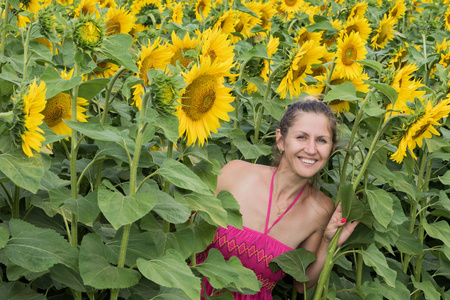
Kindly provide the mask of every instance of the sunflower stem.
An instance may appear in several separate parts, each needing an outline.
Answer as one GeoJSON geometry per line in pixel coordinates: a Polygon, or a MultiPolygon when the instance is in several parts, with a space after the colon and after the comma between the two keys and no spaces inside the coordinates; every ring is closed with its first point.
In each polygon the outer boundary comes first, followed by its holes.
{"type": "MultiPolygon", "coordinates": [[[[167,154],[167,158],[172,158],[173,154],[173,142],[169,141],[168,143],[167,154]]],[[[164,218],[163,223],[163,230],[165,233],[169,233],[171,224],[166,220],[164,218]]],[[[169,194],[170,190],[170,182],[166,181],[165,180],[163,188],[163,192],[169,194]]]]}
{"type": "Polygon", "coordinates": [[[257,115],[257,120],[255,126],[254,144],[257,144],[259,141],[259,133],[260,127],[264,113],[264,105],[269,97],[271,90],[271,85],[275,77],[278,73],[283,67],[283,65],[279,65],[270,75],[268,79],[267,85],[262,104],[257,115]]]}
{"type": "MultiPolygon", "coordinates": [[[[140,119],[138,127],[137,137],[136,138],[134,155],[131,164],[130,169],[129,192],[129,196],[134,196],[136,193],[136,186],[137,172],[143,137],[144,132],[147,125],[147,122],[143,120],[145,116],[146,112],[147,104],[150,96],[150,92],[147,92],[144,96],[140,112],[140,119]]],[[[125,266],[125,262],[128,242],[132,223],[124,225],[123,232],[120,249],[118,261],[118,267],[121,268],[125,266]]],[[[119,289],[112,289],[110,299],[115,300],[118,298],[119,289]]]]}
{"type": "MultiPolygon", "coordinates": [[[[424,83],[425,86],[428,86],[429,72],[427,64],[428,63],[424,63],[424,83]]],[[[427,57],[426,40],[426,35],[424,34],[422,34],[423,48],[424,61],[426,62],[427,61],[427,57]]]]}
{"type": "MultiPolygon", "coordinates": [[[[71,140],[70,163],[71,192],[72,199],[77,199],[78,192],[76,164],[77,164],[77,133],[78,133],[75,129],[71,128],[71,140]]],[[[72,89],[71,110],[71,121],[76,122],[77,120],[77,104],[79,84],[72,89]]],[[[72,237],[71,244],[74,248],[78,246],[77,218],[76,214],[72,213],[72,217],[71,234],[72,237]]],[[[75,62],[74,72],[75,76],[79,76],[81,72],[80,69],[80,64],[77,62],[75,62]]]]}
{"type": "Polygon", "coordinates": [[[107,116],[108,114],[112,89],[116,81],[123,72],[127,70],[126,68],[122,66],[116,71],[108,85],[105,96],[105,101],[102,118],[100,123],[103,127],[105,125],[107,116]]]}
{"type": "Polygon", "coordinates": [[[23,56],[24,54],[23,63],[23,80],[26,80],[27,76],[28,58],[28,48],[31,36],[32,30],[34,26],[34,23],[31,23],[30,27],[28,29],[26,39],[23,46],[24,48],[23,52],[24,50],[23,56]]]}
{"type": "Polygon", "coordinates": [[[11,209],[12,209],[12,219],[19,219],[20,201],[20,188],[16,185],[15,184],[14,196],[11,209]]]}
{"type": "MultiPolygon", "coordinates": [[[[10,4],[9,5],[9,0],[5,0],[4,16],[2,24],[1,35],[0,46],[0,50],[2,57],[5,53],[6,39],[6,34],[7,32],[6,27],[8,23],[9,12],[9,8],[10,4]]],[[[0,71],[1,69],[1,68],[2,64],[0,67],[0,71]]]]}
{"type": "Polygon", "coordinates": [[[335,62],[334,60],[333,62],[328,73],[327,78],[327,83],[325,87],[324,94],[326,95],[330,89],[330,85],[329,87],[331,81],[332,75],[334,71],[336,63],[335,62]]]}

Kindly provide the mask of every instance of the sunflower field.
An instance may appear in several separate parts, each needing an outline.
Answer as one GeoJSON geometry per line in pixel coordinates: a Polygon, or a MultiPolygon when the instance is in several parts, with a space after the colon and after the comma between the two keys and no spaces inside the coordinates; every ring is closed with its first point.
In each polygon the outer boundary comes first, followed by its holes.
{"type": "Polygon", "coordinates": [[[339,231],[328,250],[328,258],[318,284],[302,295],[293,290],[292,278],[305,283],[305,269],[316,257],[301,248],[276,257],[269,265],[288,274],[273,290],[274,299],[450,299],[450,118],[450,0],[348,0],[327,1],[305,0],[192,0],[188,1],[160,0],[1,0],[0,79],[0,299],[200,299],[202,278],[206,276],[220,294],[205,299],[233,299],[230,290],[254,295],[263,285],[251,270],[244,268],[238,259],[226,261],[219,252],[212,251],[205,262],[197,265],[194,257],[210,244],[218,226],[243,228],[238,204],[230,192],[215,193],[218,175],[223,164],[236,158],[266,165],[272,161],[276,126],[288,105],[311,94],[323,99],[335,112],[339,121],[339,144],[319,178],[318,187],[343,208],[344,218],[361,221],[352,236],[341,247],[336,247],[339,231]]]}

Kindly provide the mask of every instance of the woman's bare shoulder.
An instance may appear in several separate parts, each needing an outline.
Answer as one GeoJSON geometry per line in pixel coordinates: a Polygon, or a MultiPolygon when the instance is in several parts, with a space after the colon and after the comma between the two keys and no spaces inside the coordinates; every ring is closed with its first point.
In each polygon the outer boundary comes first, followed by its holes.
{"type": "Polygon", "coordinates": [[[242,160],[232,160],[225,165],[222,169],[218,179],[218,191],[225,189],[231,190],[229,189],[235,185],[239,185],[240,182],[246,182],[248,183],[259,177],[269,167],[267,166],[250,163],[242,160]]]}
{"type": "Polygon", "coordinates": [[[335,205],[331,198],[330,198],[322,192],[317,189],[318,188],[312,187],[312,191],[310,195],[312,199],[311,203],[315,211],[319,216],[328,220],[331,216],[333,213],[335,209],[335,205]]]}

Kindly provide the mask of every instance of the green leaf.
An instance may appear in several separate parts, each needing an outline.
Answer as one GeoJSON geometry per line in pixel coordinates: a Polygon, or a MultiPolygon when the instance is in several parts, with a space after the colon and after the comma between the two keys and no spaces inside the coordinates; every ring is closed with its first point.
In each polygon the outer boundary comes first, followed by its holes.
{"type": "Polygon", "coordinates": [[[446,221],[442,220],[435,223],[428,224],[427,222],[423,222],[422,224],[427,234],[433,238],[441,240],[446,245],[450,245],[450,227],[449,225],[446,221]]]}
{"type": "Polygon", "coordinates": [[[110,128],[105,128],[99,124],[94,124],[83,122],[76,122],[68,120],[64,120],[67,126],[74,129],[90,138],[98,141],[119,143],[124,143],[124,139],[119,135],[115,132],[111,131],[110,128]]]}
{"type": "Polygon", "coordinates": [[[168,194],[158,190],[159,191],[153,191],[155,194],[158,202],[154,205],[153,211],[155,212],[165,220],[171,223],[175,224],[179,224],[183,223],[187,221],[191,213],[188,205],[179,202],[174,198],[168,194]]]}
{"type": "Polygon", "coordinates": [[[55,68],[51,67],[47,67],[41,76],[40,79],[46,83],[46,100],[56,95],[61,92],[68,91],[70,90],[80,83],[82,79],[81,76],[76,76],[68,80],[63,79],[58,73],[55,68]]]}
{"type": "Polygon", "coordinates": [[[222,289],[233,282],[238,278],[238,273],[233,267],[228,265],[220,251],[214,248],[209,250],[208,255],[205,261],[195,266],[195,269],[205,276],[209,282],[214,288],[218,289],[222,289]]]}
{"type": "Polygon", "coordinates": [[[393,214],[393,200],[389,194],[389,193],[382,189],[377,188],[373,186],[371,186],[365,190],[367,197],[369,205],[374,216],[379,223],[386,228],[391,221],[393,214]]]}
{"type": "Polygon", "coordinates": [[[3,300],[43,300],[47,299],[44,294],[39,294],[28,285],[20,282],[0,282],[0,299],[3,300]]]}
{"type": "Polygon", "coordinates": [[[234,129],[232,132],[232,139],[234,144],[244,156],[245,159],[255,159],[261,156],[271,155],[271,146],[264,144],[251,144],[245,136],[244,132],[240,129],[234,129]]]}
{"type": "Polygon", "coordinates": [[[102,50],[105,55],[110,58],[116,61],[120,65],[125,67],[129,70],[135,73],[140,73],[140,72],[135,63],[131,54],[132,53],[129,49],[133,43],[133,37],[127,34],[120,33],[115,35],[108,36],[102,43],[102,50]]]}
{"type": "Polygon", "coordinates": [[[154,110],[148,107],[146,114],[145,120],[151,125],[162,129],[167,139],[175,144],[177,143],[179,136],[179,132],[178,128],[179,126],[179,122],[178,117],[172,114],[162,115],[158,113],[154,110]]]}
{"type": "Polygon", "coordinates": [[[355,195],[354,190],[353,192],[353,187],[351,184],[347,184],[342,187],[339,191],[341,201],[342,215],[342,216],[347,218],[349,215],[351,211],[352,202],[354,201],[355,195]]]}
{"type": "Polygon", "coordinates": [[[106,78],[95,78],[81,83],[79,87],[79,92],[78,96],[87,100],[90,100],[106,87],[105,86],[110,82],[110,79],[106,78]]]}
{"type": "Polygon", "coordinates": [[[227,227],[228,223],[227,213],[223,207],[221,201],[213,195],[204,195],[193,193],[186,195],[184,195],[184,199],[189,206],[191,211],[199,211],[205,213],[204,217],[207,222],[211,224],[223,227],[227,227]]]}
{"type": "Polygon", "coordinates": [[[176,251],[181,257],[186,258],[190,256],[193,252],[195,245],[195,237],[191,227],[188,227],[184,229],[174,232],[165,233],[162,229],[155,232],[153,237],[155,245],[157,245],[159,256],[166,255],[167,251],[172,250],[176,251]]]}
{"type": "Polygon", "coordinates": [[[263,104],[264,108],[266,109],[270,116],[274,118],[279,122],[284,115],[285,111],[285,106],[284,106],[276,101],[264,101],[263,104]]]}
{"type": "Polygon", "coordinates": [[[440,182],[443,184],[448,185],[450,185],[450,170],[448,171],[442,176],[440,176],[438,177],[440,182]]]}
{"type": "Polygon", "coordinates": [[[195,238],[195,246],[194,250],[196,254],[203,251],[212,243],[217,230],[217,227],[206,222],[201,222],[201,223],[197,225],[197,224],[193,227],[195,238]]]}
{"type": "Polygon", "coordinates": [[[379,73],[381,73],[384,69],[383,65],[377,61],[373,60],[366,59],[358,61],[357,62],[361,64],[369,67],[373,69],[379,73]]]}
{"type": "Polygon", "coordinates": [[[364,263],[368,266],[373,267],[377,274],[384,278],[385,282],[391,287],[395,287],[397,273],[387,265],[386,259],[382,252],[378,250],[375,244],[371,244],[367,249],[362,251],[364,263]]]}
{"type": "Polygon", "coordinates": [[[6,245],[9,239],[9,233],[7,229],[3,227],[0,227],[0,249],[4,248],[6,245]]]}
{"type": "Polygon", "coordinates": [[[147,214],[153,208],[157,201],[155,194],[139,194],[131,196],[125,196],[116,189],[114,187],[110,182],[105,180],[99,188],[97,201],[100,209],[104,215],[116,230],[120,228],[121,226],[132,223],[147,214]]]}
{"type": "Polygon", "coordinates": [[[178,187],[200,193],[206,195],[211,195],[212,193],[207,186],[196,174],[183,164],[171,158],[166,158],[163,163],[161,167],[157,172],[166,180],[178,187]]]}
{"type": "Polygon", "coordinates": [[[88,226],[92,226],[94,221],[96,220],[100,212],[99,207],[97,203],[97,192],[95,191],[90,193],[84,197],[78,197],[77,199],[69,198],[65,203],[63,207],[64,208],[73,213],[77,216],[79,222],[88,226]]]}
{"type": "Polygon", "coordinates": [[[439,196],[439,200],[434,204],[442,206],[444,208],[448,211],[450,212],[450,200],[448,196],[444,191],[440,191],[439,196]]]}
{"type": "Polygon", "coordinates": [[[33,41],[29,43],[29,53],[33,53],[34,57],[32,58],[35,60],[42,60],[49,64],[53,64],[52,59],[53,55],[50,49],[46,46],[40,43],[33,41]]]}
{"type": "Polygon", "coordinates": [[[83,237],[80,249],[79,263],[80,273],[84,283],[98,289],[127,288],[138,284],[141,277],[139,272],[135,270],[126,268],[121,268],[110,265],[107,259],[107,248],[103,243],[99,235],[89,233],[83,237]]]}
{"type": "Polygon", "coordinates": [[[238,277],[236,281],[226,288],[231,291],[236,292],[243,294],[250,294],[252,295],[257,293],[261,288],[262,282],[258,281],[254,271],[243,266],[239,258],[233,255],[227,262],[228,265],[238,270],[238,277]]]}
{"type": "Polygon", "coordinates": [[[50,276],[53,280],[58,282],[74,290],[82,292],[86,292],[86,289],[83,283],[83,281],[79,273],[72,270],[60,264],[57,264],[50,269],[50,276]]]}
{"type": "Polygon", "coordinates": [[[318,22],[308,26],[306,28],[308,32],[322,31],[326,31],[329,32],[335,30],[336,30],[333,26],[331,22],[328,20],[324,20],[319,22],[318,22]]]}
{"type": "Polygon", "coordinates": [[[169,249],[166,255],[157,259],[147,261],[141,258],[137,259],[137,267],[144,276],[160,285],[173,288],[179,288],[191,299],[200,299],[200,278],[195,276],[179,253],[169,249]]]}
{"type": "Polygon", "coordinates": [[[22,220],[12,219],[9,223],[11,238],[5,248],[6,256],[15,264],[33,272],[40,272],[45,271],[57,263],[61,263],[77,271],[77,264],[78,250],[70,245],[64,238],[53,230],[44,228],[39,228],[22,220]]]}
{"type": "Polygon", "coordinates": [[[396,90],[392,87],[386,84],[376,83],[369,80],[362,79],[364,83],[368,84],[375,88],[381,92],[386,96],[388,97],[391,102],[392,103],[393,103],[397,100],[398,96],[398,94],[396,90]]]}
{"type": "Polygon", "coordinates": [[[270,261],[269,266],[274,273],[280,268],[285,272],[290,275],[296,280],[300,282],[307,282],[309,279],[305,272],[308,265],[316,260],[315,254],[303,248],[299,248],[294,250],[288,251],[276,257],[270,261]]]}
{"type": "Polygon", "coordinates": [[[404,227],[400,225],[397,229],[398,229],[398,233],[399,235],[395,244],[399,251],[410,255],[417,255],[422,253],[422,249],[423,247],[419,240],[412,235],[409,231],[409,230],[404,227]]]}
{"type": "Polygon", "coordinates": [[[354,84],[350,82],[345,82],[337,86],[334,86],[327,94],[323,100],[325,102],[330,102],[334,100],[349,101],[355,101],[360,100],[360,98],[356,96],[356,89],[354,84]]]}
{"type": "Polygon", "coordinates": [[[42,154],[37,154],[33,157],[28,158],[21,149],[5,153],[0,155],[0,170],[17,186],[29,191],[34,194],[38,191],[41,179],[48,168],[47,164],[45,162],[45,158],[42,154]]]}
{"type": "Polygon", "coordinates": [[[162,286],[158,295],[150,299],[153,300],[188,300],[191,299],[187,297],[185,293],[179,289],[175,288],[169,288],[162,286]]]}
{"type": "Polygon", "coordinates": [[[427,281],[417,282],[415,278],[411,274],[411,280],[415,288],[424,292],[425,298],[425,299],[430,300],[438,300],[442,299],[440,294],[433,285],[430,281],[427,281]]]}
{"type": "Polygon", "coordinates": [[[242,216],[240,212],[240,206],[236,199],[234,197],[229,191],[223,190],[222,189],[217,196],[217,198],[221,200],[223,208],[227,211],[227,215],[228,225],[230,225],[236,228],[241,229],[242,229],[243,224],[242,223],[242,216]]]}
{"type": "Polygon", "coordinates": [[[257,58],[270,59],[268,56],[267,51],[267,47],[262,44],[263,43],[258,43],[260,44],[257,44],[252,48],[241,55],[239,57],[240,60],[248,60],[253,58],[257,58]]]}

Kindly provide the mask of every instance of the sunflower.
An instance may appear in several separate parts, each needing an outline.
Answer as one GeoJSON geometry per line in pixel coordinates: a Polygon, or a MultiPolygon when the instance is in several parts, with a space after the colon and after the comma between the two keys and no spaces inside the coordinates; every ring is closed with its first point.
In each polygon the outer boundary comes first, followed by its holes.
{"type": "Polygon", "coordinates": [[[341,76],[346,78],[353,79],[359,76],[362,72],[362,67],[357,61],[365,59],[367,52],[364,41],[359,35],[360,34],[351,31],[350,35],[346,35],[341,39],[339,39],[337,44],[336,63],[335,69],[341,76]]]}
{"type": "Polygon", "coordinates": [[[104,25],[101,21],[97,20],[90,16],[81,15],[77,20],[74,25],[73,34],[74,41],[78,48],[84,50],[92,50],[95,48],[100,46],[103,41],[105,34],[105,29],[104,25]]]}
{"type": "Polygon", "coordinates": [[[74,12],[74,17],[77,18],[81,16],[82,15],[91,15],[95,13],[96,13],[96,17],[99,18],[100,17],[100,13],[97,9],[96,4],[99,2],[96,0],[81,0],[74,12]]]}
{"type": "Polygon", "coordinates": [[[324,56],[326,50],[314,41],[307,41],[300,47],[293,51],[289,60],[286,65],[288,65],[284,72],[284,76],[276,92],[281,92],[280,97],[284,99],[289,91],[289,93],[292,101],[294,96],[299,96],[302,91],[302,85],[305,85],[305,78],[307,75],[312,73],[311,65],[320,63],[320,59],[324,56]]]}
{"type": "Polygon", "coordinates": [[[137,21],[145,26],[153,26],[157,25],[156,27],[160,26],[161,20],[160,15],[164,10],[164,8],[160,1],[156,0],[135,0],[130,7],[131,15],[135,16],[139,20],[137,21]],[[155,20],[151,18],[150,15],[154,16],[155,20]],[[153,20],[157,23],[158,24],[153,24],[153,20]]]}
{"type": "Polygon", "coordinates": [[[304,2],[304,5],[301,7],[300,12],[305,14],[309,16],[309,21],[313,23],[315,23],[314,18],[314,16],[319,14],[321,11],[321,7],[319,6],[310,5],[308,2],[304,2]]]}
{"type": "Polygon", "coordinates": [[[210,0],[197,0],[196,4],[195,5],[195,15],[197,20],[201,22],[208,17],[209,14],[211,10],[212,5],[212,1],[210,0]]]}
{"type": "MultiPolygon", "coordinates": [[[[275,38],[271,35],[268,42],[266,47],[267,51],[267,57],[270,58],[275,54],[278,49],[279,43],[279,38],[275,38]]],[[[269,78],[270,69],[270,65],[273,64],[273,61],[264,59],[262,63],[261,69],[259,73],[259,76],[263,77],[264,83],[267,83],[269,78]]],[[[250,94],[254,92],[258,91],[257,87],[252,83],[248,83],[247,90],[250,94]]]]}
{"type": "Polygon", "coordinates": [[[181,25],[182,25],[183,11],[183,3],[179,2],[171,6],[171,22],[181,25]]]}
{"type": "Polygon", "coordinates": [[[33,13],[37,13],[38,12],[40,7],[39,2],[38,0],[20,0],[20,8],[33,13]]]}
{"type": "Polygon", "coordinates": [[[277,9],[281,12],[283,12],[289,19],[292,18],[293,15],[299,12],[301,8],[304,4],[304,1],[302,0],[281,0],[281,2],[278,7],[277,9]]]}
{"type": "MultiPolygon", "coordinates": [[[[69,94],[61,92],[47,100],[45,108],[41,113],[45,116],[44,120],[49,127],[58,135],[71,135],[71,129],[65,124],[63,120],[71,120],[72,116],[71,103],[71,97],[69,94]]],[[[77,99],[77,120],[80,122],[87,122],[87,116],[83,113],[88,109],[84,107],[89,104],[87,100],[79,97],[77,99]]]]}
{"type": "Polygon", "coordinates": [[[109,8],[106,17],[106,35],[113,35],[121,33],[129,33],[132,29],[136,21],[136,17],[132,15],[130,11],[123,7],[121,8],[109,8]]]}
{"type": "Polygon", "coordinates": [[[372,48],[377,49],[379,48],[382,49],[385,47],[389,40],[393,39],[394,35],[393,32],[396,25],[396,19],[390,18],[389,19],[387,15],[385,15],[383,19],[380,23],[375,35],[373,37],[371,41],[373,43],[371,44],[372,48]]]}
{"type": "Polygon", "coordinates": [[[401,163],[406,155],[406,151],[409,149],[412,157],[417,160],[417,158],[413,151],[417,146],[422,147],[424,137],[425,138],[431,138],[433,134],[439,136],[440,134],[434,126],[440,126],[439,120],[448,116],[450,112],[450,98],[449,97],[433,107],[432,102],[428,101],[425,111],[419,113],[413,117],[413,120],[404,125],[404,127],[398,137],[400,141],[396,152],[392,154],[390,158],[398,163],[401,163]]]}
{"type": "Polygon", "coordinates": [[[173,30],[171,36],[172,44],[168,45],[171,57],[170,62],[171,65],[175,66],[177,61],[179,61],[180,65],[185,68],[194,60],[191,58],[184,57],[184,54],[189,50],[196,50],[197,46],[197,38],[190,38],[189,32],[187,32],[182,41],[177,35],[173,30]]]}
{"type": "Polygon", "coordinates": [[[406,12],[406,7],[404,3],[404,0],[397,0],[394,5],[388,13],[390,18],[397,19],[397,20],[401,18],[406,12]]]}
{"type": "MultiPolygon", "coordinates": [[[[322,36],[322,43],[328,47],[332,47],[331,46],[336,44],[336,40],[337,34],[335,33],[330,33],[327,31],[323,31],[322,36]]],[[[342,29],[343,25],[342,26],[342,21],[338,19],[331,19],[330,21],[332,25],[332,27],[338,31],[339,31],[342,29]]]]}
{"type": "Polygon", "coordinates": [[[449,31],[450,31],[450,7],[449,7],[446,12],[445,15],[445,29],[449,31]]]}
{"type": "Polygon", "coordinates": [[[231,9],[221,15],[218,19],[214,25],[213,29],[221,29],[222,31],[223,32],[229,36],[231,35],[231,33],[235,31],[234,29],[237,21],[238,11],[231,9]]]}
{"type": "Polygon", "coordinates": [[[200,60],[207,56],[209,57],[213,63],[216,60],[220,62],[233,61],[234,57],[234,46],[230,45],[230,41],[227,34],[223,33],[219,29],[214,30],[208,29],[199,35],[199,38],[201,46],[201,52],[200,60]]]}
{"type": "Polygon", "coordinates": [[[386,108],[388,110],[392,109],[392,113],[389,115],[394,115],[398,113],[410,113],[411,111],[405,103],[409,100],[414,100],[416,97],[420,99],[425,93],[425,91],[419,91],[418,89],[424,86],[419,80],[411,80],[413,73],[417,71],[418,67],[414,64],[408,64],[402,68],[395,74],[393,82],[390,85],[398,92],[398,97],[394,104],[388,104],[386,108]]]}
{"type": "Polygon", "coordinates": [[[111,77],[118,71],[119,67],[117,64],[104,60],[105,61],[97,62],[97,68],[94,70],[93,75],[97,78],[109,78],[111,77]]]}
{"type": "Polygon", "coordinates": [[[262,29],[267,30],[267,32],[259,33],[264,37],[268,36],[272,25],[272,21],[268,21],[272,19],[272,18],[277,12],[273,4],[269,2],[266,2],[261,4],[260,10],[261,14],[260,13],[261,25],[262,29]]]}
{"type": "Polygon", "coordinates": [[[365,1],[363,2],[357,3],[351,10],[351,11],[348,17],[347,16],[347,20],[358,17],[363,19],[368,7],[368,3],[365,1]]]}
{"type": "Polygon", "coordinates": [[[97,0],[98,4],[99,2],[99,7],[102,8],[106,8],[110,9],[112,8],[116,8],[117,6],[116,2],[113,0],[97,0]]]}
{"type": "MultiPolygon", "coordinates": [[[[234,32],[241,34],[244,38],[248,38],[254,35],[255,34],[250,32],[253,27],[262,23],[261,19],[260,19],[249,14],[244,12],[239,11],[237,17],[236,24],[235,22],[234,32]]],[[[233,35],[230,36],[232,43],[235,43],[242,39],[241,38],[237,36],[233,35]]]]}
{"type": "Polygon", "coordinates": [[[450,47],[450,39],[448,42],[447,39],[445,39],[440,43],[436,43],[436,53],[445,52],[447,52],[450,47]]]}
{"type": "Polygon", "coordinates": [[[294,43],[295,43],[300,46],[306,42],[312,40],[318,43],[321,43],[322,38],[322,34],[319,32],[308,32],[306,28],[307,27],[302,27],[297,33],[296,37],[294,39],[294,43]]]}
{"type": "Polygon", "coordinates": [[[220,125],[219,119],[229,121],[228,113],[235,109],[229,104],[235,99],[230,94],[231,88],[228,88],[223,85],[225,75],[229,72],[227,63],[213,62],[207,57],[200,66],[194,65],[192,69],[187,73],[183,73],[187,85],[179,101],[181,105],[177,109],[175,113],[179,119],[179,127],[180,137],[186,133],[187,143],[188,146],[193,144],[197,141],[201,147],[209,135],[211,131],[216,133],[220,125]]]}
{"type": "MultiPolygon", "coordinates": [[[[162,46],[159,36],[152,44],[149,39],[149,45],[142,48],[140,55],[140,59],[138,62],[138,66],[140,73],[138,74],[139,78],[143,79],[145,85],[149,83],[149,81],[147,73],[149,69],[159,69],[164,70],[170,62],[172,55],[168,46],[162,46]]],[[[142,101],[141,97],[144,93],[144,87],[140,83],[132,87],[134,89],[133,94],[133,102],[140,110],[141,108],[142,101]]]]}
{"type": "Polygon", "coordinates": [[[33,156],[32,148],[33,149],[40,153],[41,142],[45,141],[45,137],[41,134],[45,132],[38,127],[43,123],[44,116],[41,111],[45,108],[45,102],[46,84],[42,81],[38,86],[36,83],[36,78],[28,88],[28,92],[17,100],[13,98],[15,107],[20,107],[22,112],[16,126],[11,131],[16,136],[14,141],[21,142],[23,152],[29,157],[33,156]]]}
{"type": "Polygon", "coordinates": [[[350,18],[347,22],[343,27],[340,34],[340,38],[342,38],[344,34],[345,34],[349,35],[352,31],[353,32],[359,33],[360,37],[364,40],[368,39],[371,33],[371,30],[369,21],[365,18],[355,17],[357,18],[350,18]]]}

